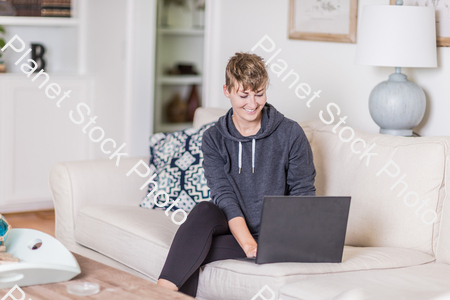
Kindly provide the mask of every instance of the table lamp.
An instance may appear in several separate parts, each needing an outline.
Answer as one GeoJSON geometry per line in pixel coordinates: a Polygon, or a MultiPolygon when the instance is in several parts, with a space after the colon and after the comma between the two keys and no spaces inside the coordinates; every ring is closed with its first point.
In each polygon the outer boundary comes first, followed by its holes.
{"type": "Polygon", "coordinates": [[[413,136],[412,129],[419,124],[424,115],[426,107],[426,100],[424,91],[416,84],[408,80],[406,75],[401,73],[401,67],[437,67],[436,50],[436,34],[435,9],[431,7],[402,6],[403,1],[396,0],[396,5],[367,5],[363,7],[358,33],[355,63],[361,65],[367,65],[395,67],[395,73],[391,74],[388,80],[380,83],[371,91],[369,98],[369,111],[376,124],[380,126],[380,133],[402,136],[413,136]]]}

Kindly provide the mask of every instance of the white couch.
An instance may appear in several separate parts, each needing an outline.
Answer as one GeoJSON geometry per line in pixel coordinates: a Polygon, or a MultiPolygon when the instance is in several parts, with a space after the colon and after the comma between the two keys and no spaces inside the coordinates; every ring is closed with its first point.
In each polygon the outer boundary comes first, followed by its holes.
{"type": "MultiPolygon", "coordinates": [[[[228,260],[215,262],[205,266],[200,276],[198,299],[250,299],[266,285],[277,294],[275,298],[266,292],[267,299],[439,299],[446,299],[445,293],[450,293],[450,199],[447,193],[450,137],[433,137],[411,138],[366,133],[355,130],[355,135],[349,143],[341,141],[350,137],[351,130],[347,128],[339,135],[340,127],[334,133],[333,126],[317,121],[300,123],[312,146],[317,174],[316,181],[317,195],[351,195],[352,199],[343,262],[334,264],[286,263],[259,265],[244,260],[228,260]],[[370,152],[378,154],[367,157],[362,154],[373,144],[370,152]],[[436,211],[436,220],[430,225],[433,216],[436,211]],[[428,203],[419,209],[426,198],[428,203]],[[412,207],[418,195],[418,204],[412,207]]],[[[134,174],[127,177],[126,173],[141,159],[148,163],[148,157],[122,159],[118,167],[110,160],[102,160],[58,163],[51,169],[50,184],[56,211],[56,237],[70,250],[153,281],[157,280],[177,227],[163,211],[145,209],[138,206],[146,191],[139,189],[147,179],[134,174]]],[[[194,127],[216,120],[227,111],[221,109],[201,108],[196,111],[194,127]]]]}

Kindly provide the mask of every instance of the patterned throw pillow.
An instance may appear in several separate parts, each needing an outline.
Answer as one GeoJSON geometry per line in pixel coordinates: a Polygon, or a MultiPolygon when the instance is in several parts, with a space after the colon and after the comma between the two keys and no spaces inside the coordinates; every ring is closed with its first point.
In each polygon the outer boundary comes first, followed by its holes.
{"type": "MultiPolygon", "coordinates": [[[[165,191],[169,196],[170,200],[166,206],[160,208],[165,210],[174,202],[180,199],[177,203],[171,210],[174,211],[179,208],[187,212],[191,211],[195,205],[202,201],[210,201],[210,190],[206,183],[204,175],[204,170],[202,166],[203,158],[201,147],[203,133],[209,128],[215,125],[215,121],[205,125],[198,129],[192,128],[177,132],[169,133],[158,133],[151,136],[150,141],[150,161],[149,168],[157,174],[154,180],[158,185],[158,191],[165,191]]],[[[140,207],[158,209],[159,207],[154,204],[154,192],[150,197],[149,194],[155,185],[151,184],[149,186],[147,196],[143,198],[140,207]]],[[[163,203],[167,200],[161,195],[158,199],[159,203],[163,203]]]]}

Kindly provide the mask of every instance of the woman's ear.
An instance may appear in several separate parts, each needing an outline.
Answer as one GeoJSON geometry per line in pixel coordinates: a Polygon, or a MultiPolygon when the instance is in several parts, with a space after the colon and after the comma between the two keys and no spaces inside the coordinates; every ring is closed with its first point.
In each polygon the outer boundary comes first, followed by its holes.
{"type": "Polygon", "coordinates": [[[224,83],[223,88],[224,95],[228,98],[230,98],[230,94],[229,93],[226,85],[224,83]]]}

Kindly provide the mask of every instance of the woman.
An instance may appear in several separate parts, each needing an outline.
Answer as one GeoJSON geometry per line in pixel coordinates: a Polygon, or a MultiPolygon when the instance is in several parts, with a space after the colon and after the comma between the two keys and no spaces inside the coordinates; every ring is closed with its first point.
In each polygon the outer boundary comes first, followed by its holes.
{"type": "Polygon", "coordinates": [[[212,202],[202,202],[193,209],[176,233],[165,264],[157,284],[175,291],[178,290],[191,296],[196,296],[199,272],[201,266],[213,261],[246,257],[251,258],[256,257],[263,195],[315,195],[314,179],[316,174],[310,145],[303,131],[297,122],[287,118],[267,102],[266,90],[269,80],[265,64],[262,58],[254,54],[237,53],[229,60],[226,70],[226,83],[223,87],[224,95],[230,99],[232,108],[204,133],[202,141],[203,165],[208,186],[210,190],[212,202]]]}

